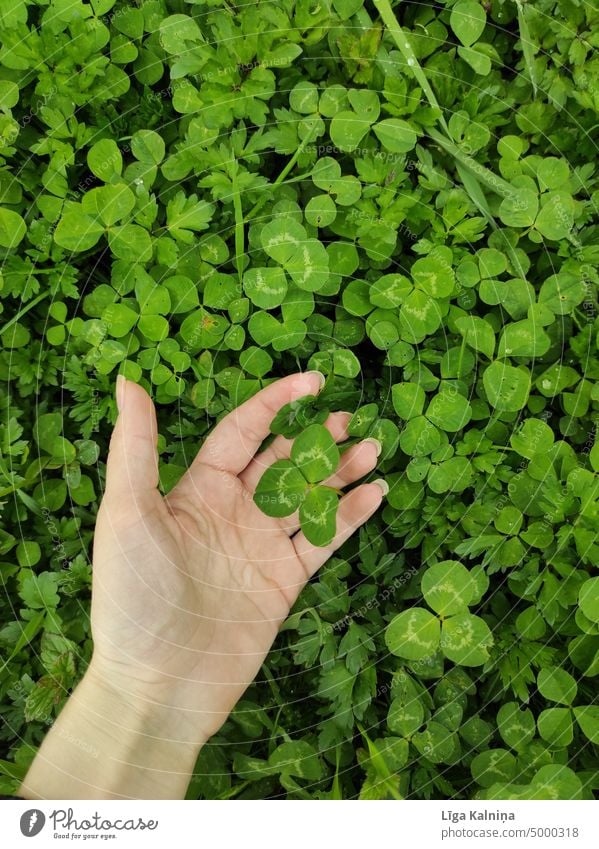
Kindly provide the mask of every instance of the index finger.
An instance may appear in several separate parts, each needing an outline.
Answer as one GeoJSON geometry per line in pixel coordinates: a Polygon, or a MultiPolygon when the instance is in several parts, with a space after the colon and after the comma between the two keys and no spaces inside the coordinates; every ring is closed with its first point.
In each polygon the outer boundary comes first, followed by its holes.
{"type": "Polygon", "coordinates": [[[198,465],[208,465],[215,469],[237,475],[243,471],[253,458],[264,440],[269,434],[272,421],[281,408],[292,401],[311,394],[316,396],[324,386],[324,375],[316,371],[311,371],[287,376],[269,385],[223,418],[206,439],[189,470],[192,477],[198,465]]]}

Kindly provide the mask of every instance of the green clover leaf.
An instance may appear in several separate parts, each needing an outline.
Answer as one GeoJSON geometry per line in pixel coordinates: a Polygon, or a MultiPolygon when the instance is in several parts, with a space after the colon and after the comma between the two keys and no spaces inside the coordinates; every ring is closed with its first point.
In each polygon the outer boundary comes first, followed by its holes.
{"type": "Polygon", "coordinates": [[[492,406],[499,411],[506,412],[514,412],[523,409],[528,399],[531,381],[530,374],[527,369],[516,368],[503,361],[496,360],[487,367],[483,374],[483,382],[486,394],[492,406]]]}
{"type": "Polygon", "coordinates": [[[573,732],[572,713],[569,708],[549,708],[542,711],[537,720],[538,729],[540,737],[549,743],[553,746],[561,748],[569,745],[573,739],[573,732]]]}
{"type": "Polygon", "coordinates": [[[422,578],[421,587],[424,597],[431,608],[438,614],[444,617],[464,611],[471,602],[474,595],[475,588],[469,570],[457,561],[447,560],[433,565],[426,570],[422,578]]]}
{"type": "Polygon", "coordinates": [[[300,517],[301,529],[308,541],[315,545],[326,546],[332,541],[336,531],[336,517],[338,502],[338,496],[335,490],[324,486],[317,486],[310,489],[300,507],[300,517]]]}
{"type": "Polygon", "coordinates": [[[430,656],[438,649],[440,638],[440,624],[438,619],[430,612],[422,608],[415,607],[404,611],[396,616],[387,627],[385,634],[385,640],[390,652],[397,656],[416,661],[430,656]]]}
{"type": "Polygon", "coordinates": [[[340,458],[339,449],[329,430],[321,424],[313,424],[308,427],[295,439],[291,449],[291,459],[309,483],[317,483],[329,477],[336,471],[340,458]]]}
{"type": "Polygon", "coordinates": [[[291,460],[278,460],[266,470],[260,479],[254,495],[254,501],[266,515],[279,518],[288,516],[297,511],[303,501],[307,488],[306,479],[291,460]]]}
{"type": "Polygon", "coordinates": [[[599,623],[599,577],[594,577],[585,581],[580,588],[578,601],[580,608],[587,618],[593,622],[599,623]]]}
{"type": "Polygon", "coordinates": [[[546,698],[561,704],[570,705],[577,695],[578,688],[575,679],[566,671],[558,667],[548,667],[540,669],[537,679],[537,686],[541,694],[546,698]]]}
{"type": "Polygon", "coordinates": [[[453,31],[464,46],[469,47],[477,41],[481,35],[486,25],[486,15],[485,11],[481,5],[473,0],[460,0],[453,6],[450,17],[450,24],[453,31]]]}
{"type": "Polygon", "coordinates": [[[481,666],[489,659],[489,650],[493,643],[492,634],[487,624],[479,617],[469,613],[465,613],[452,616],[443,622],[441,637],[441,647],[444,655],[449,659],[462,666],[481,666]]]}
{"type": "Polygon", "coordinates": [[[457,392],[442,391],[434,396],[429,404],[425,414],[427,419],[439,428],[449,432],[455,432],[461,430],[470,420],[472,416],[472,407],[466,398],[457,392]]]}

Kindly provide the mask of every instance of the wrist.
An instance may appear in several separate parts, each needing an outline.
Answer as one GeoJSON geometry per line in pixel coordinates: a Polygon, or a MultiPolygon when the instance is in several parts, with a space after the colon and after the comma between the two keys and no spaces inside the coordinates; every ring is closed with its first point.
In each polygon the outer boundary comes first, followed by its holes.
{"type": "Polygon", "coordinates": [[[176,700],[164,702],[153,686],[138,682],[129,676],[122,676],[92,659],[77,689],[82,706],[93,725],[107,731],[113,726],[115,734],[126,737],[129,744],[134,745],[139,738],[146,738],[146,744],[152,739],[157,744],[172,744],[173,751],[188,750],[197,754],[208,738],[208,734],[184,721],[176,704],[176,700]]]}
{"type": "Polygon", "coordinates": [[[28,799],[175,798],[183,798],[204,739],[193,735],[190,740],[179,730],[172,710],[122,685],[117,677],[109,675],[97,664],[92,662],[47,736],[22,786],[21,795],[28,799]]]}
{"type": "Polygon", "coordinates": [[[82,681],[90,692],[97,692],[110,701],[121,705],[126,712],[132,712],[135,718],[143,721],[145,726],[154,729],[156,733],[180,743],[184,743],[199,749],[220,729],[243,691],[238,685],[199,680],[192,675],[177,675],[154,669],[148,672],[144,669],[121,664],[111,658],[107,658],[95,653],[82,681]]]}

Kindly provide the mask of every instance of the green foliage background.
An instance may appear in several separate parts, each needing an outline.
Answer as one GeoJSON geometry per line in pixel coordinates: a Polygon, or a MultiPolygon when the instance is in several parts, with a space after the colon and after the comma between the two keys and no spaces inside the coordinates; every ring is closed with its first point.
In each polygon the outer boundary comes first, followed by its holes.
{"type": "Polygon", "coordinates": [[[410,3],[292,0],[236,5],[219,0],[3,0],[0,12],[0,159],[1,343],[0,711],[2,715],[0,789],[13,793],[37,746],[89,659],[90,548],[114,409],[114,382],[119,371],[149,388],[159,407],[162,488],[168,492],[215,421],[275,377],[308,367],[323,370],[328,382],[315,407],[295,409],[294,424],[308,424],[328,409],[353,410],[352,437],[376,436],[384,443],[378,471],[392,486],[385,507],[326,567],[302,595],[256,683],[200,758],[189,798],[474,798],[589,798],[598,787],[599,707],[595,703],[599,670],[598,411],[597,225],[598,11],[581,0],[410,3]]]}

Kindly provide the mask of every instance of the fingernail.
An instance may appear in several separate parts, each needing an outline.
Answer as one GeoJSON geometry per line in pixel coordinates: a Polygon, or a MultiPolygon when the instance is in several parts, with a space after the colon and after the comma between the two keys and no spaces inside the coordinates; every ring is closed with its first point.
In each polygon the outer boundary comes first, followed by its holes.
{"type": "Polygon", "coordinates": [[[126,382],[126,378],[121,374],[118,374],[116,382],[116,402],[118,411],[121,412],[123,407],[126,382]]]}
{"type": "Polygon", "coordinates": [[[326,381],[325,375],[321,372],[316,370],[312,370],[305,373],[309,375],[317,375],[320,383],[319,392],[324,388],[326,381]]]}
{"type": "Polygon", "coordinates": [[[372,482],[372,483],[376,484],[382,490],[383,496],[387,495],[389,491],[389,486],[387,482],[383,479],[378,479],[372,482]]]}
{"type": "Polygon", "coordinates": [[[368,437],[364,439],[363,438],[362,443],[368,443],[372,444],[375,448],[377,458],[381,455],[382,450],[382,446],[381,442],[377,439],[372,437],[368,437]]]}

